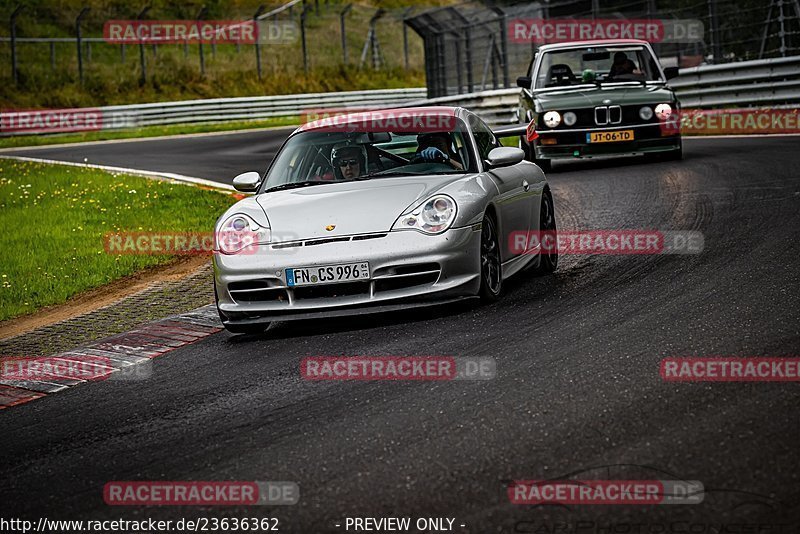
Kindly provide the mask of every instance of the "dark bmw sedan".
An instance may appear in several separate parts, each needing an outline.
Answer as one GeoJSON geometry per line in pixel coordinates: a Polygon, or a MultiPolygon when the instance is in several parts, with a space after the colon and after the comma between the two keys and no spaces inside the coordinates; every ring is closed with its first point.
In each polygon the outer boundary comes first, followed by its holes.
{"type": "Polygon", "coordinates": [[[681,105],[667,81],[678,74],[677,68],[663,69],[649,43],[641,40],[607,40],[542,45],[531,63],[527,76],[517,79],[522,90],[518,115],[521,123],[534,123],[538,138],[521,137],[520,144],[528,158],[548,171],[551,161],[603,156],[649,154],[656,158],[679,159],[683,156],[680,132],[675,120],[681,105]]]}

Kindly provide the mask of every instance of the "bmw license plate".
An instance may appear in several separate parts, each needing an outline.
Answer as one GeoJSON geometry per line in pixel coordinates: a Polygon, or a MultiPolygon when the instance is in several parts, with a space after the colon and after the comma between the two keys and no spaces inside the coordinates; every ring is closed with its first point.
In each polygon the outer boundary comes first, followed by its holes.
{"type": "Polygon", "coordinates": [[[596,132],[586,133],[587,143],[619,142],[631,141],[635,138],[633,130],[624,130],[620,131],[596,132]]]}
{"type": "Polygon", "coordinates": [[[370,275],[369,270],[369,264],[366,262],[329,266],[321,266],[305,268],[294,268],[286,269],[286,280],[289,287],[328,284],[368,280],[370,275]]]}

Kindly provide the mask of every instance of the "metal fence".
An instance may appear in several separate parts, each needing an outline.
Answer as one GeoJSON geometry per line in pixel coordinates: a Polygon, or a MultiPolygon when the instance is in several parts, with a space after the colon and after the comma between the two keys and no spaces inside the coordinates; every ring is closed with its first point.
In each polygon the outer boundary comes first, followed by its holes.
{"type": "MultiPolygon", "coordinates": [[[[259,97],[229,98],[103,107],[91,110],[101,116],[99,123],[105,129],[158,125],[223,122],[235,120],[252,120],[274,117],[299,116],[302,121],[304,113],[327,109],[361,109],[435,105],[461,106],[472,110],[494,126],[516,123],[520,89],[515,88],[481,91],[466,94],[426,99],[427,88],[411,88],[390,90],[345,92],[259,97]]],[[[684,108],[711,108],[725,106],[782,106],[800,103],[800,55],[789,57],[681,69],[680,76],[669,82],[676,90],[684,108]]],[[[0,135],[21,135],[26,131],[1,132],[0,135]]]]}
{"type": "MultiPolygon", "coordinates": [[[[232,71],[246,72],[251,77],[261,79],[266,68],[308,72],[315,67],[350,65],[369,69],[421,67],[421,59],[409,42],[409,33],[402,21],[416,8],[392,9],[375,8],[341,0],[289,0],[271,9],[261,6],[253,13],[243,13],[238,6],[216,5],[216,13],[237,21],[230,26],[252,24],[261,31],[255,42],[206,39],[202,42],[167,39],[163,42],[114,42],[104,35],[105,23],[117,19],[144,24],[158,21],[159,11],[157,7],[140,10],[122,4],[104,8],[103,13],[95,13],[87,7],[70,14],[71,36],[41,35],[38,28],[64,27],[66,21],[53,19],[45,7],[22,3],[10,12],[5,12],[3,28],[9,28],[8,34],[0,35],[0,54],[7,63],[0,73],[0,78],[8,73],[13,84],[24,89],[35,77],[35,85],[49,84],[56,86],[66,82],[89,85],[91,75],[119,78],[120,72],[127,74],[133,69],[141,85],[153,82],[156,75],[180,75],[177,79],[194,77],[198,69],[200,75],[223,75],[232,71]],[[273,39],[268,35],[274,29],[284,31],[279,38],[273,39]]],[[[182,22],[210,22],[209,10],[174,4],[167,13],[185,12],[182,22]]]]}
{"type": "MultiPolygon", "coordinates": [[[[240,120],[255,120],[276,117],[297,117],[303,121],[304,115],[327,109],[367,109],[399,107],[421,102],[425,99],[426,92],[425,88],[400,89],[289,95],[262,97],[242,97],[100,107],[81,110],[65,110],[14,112],[13,122],[7,112],[0,114],[0,124],[19,123],[21,119],[20,114],[27,114],[24,120],[29,124],[47,120],[48,113],[54,114],[79,112],[93,114],[97,119],[92,123],[102,130],[174,124],[217,123],[240,120]]],[[[31,128],[0,131],[0,136],[35,134],[43,131],[31,128]]]]}
{"type": "Polygon", "coordinates": [[[795,55],[800,53],[800,0],[609,0],[601,2],[597,0],[556,0],[551,2],[497,3],[489,8],[477,2],[429,10],[409,18],[406,22],[424,41],[428,94],[430,98],[480,91],[513,87],[515,78],[526,72],[538,42],[515,39],[512,30],[514,21],[536,19],[551,21],[607,20],[612,21],[657,21],[665,28],[677,28],[679,23],[694,23],[703,30],[699,38],[673,36],[653,44],[664,65],[686,67],[795,55]]]}
{"type": "MultiPolygon", "coordinates": [[[[681,69],[680,76],[670,81],[670,85],[675,89],[684,109],[693,108],[708,109],[718,107],[741,106],[747,107],[764,106],[786,106],[800,104],[800,55],[784,58],[777,58],[681,69]]],[[[493,126],[513,124],[518,121],[516,113],[519,102],[520,89],[510,88],[428,99],[427,104],[459,106],[472,110],[493,126]]]]}

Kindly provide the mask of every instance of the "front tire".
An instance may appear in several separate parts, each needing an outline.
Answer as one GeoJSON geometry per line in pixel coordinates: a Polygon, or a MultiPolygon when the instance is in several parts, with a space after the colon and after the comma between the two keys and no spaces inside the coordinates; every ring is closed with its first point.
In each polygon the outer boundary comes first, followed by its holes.
{"type": "Polygon", "coordinates": [[[556,222],[553,198],[549,189],[544,189],[542,196],[542,201],[540,209],[540,223],[539,221],[540,242],[543,241],[542,237],[548,234],[552,234],[553,238],[550,242],[554,248],[549,252],[540,251],[540,258],[538,267],[533,271],[537,275],[545,275],[553,273],[557,269],[559,257],[557,242],[557,226],[556,222]]]}
{"type": "Polygon", "coordinates": [[[480,251],[481,267],[481,283],[479,293],[481,300],[485,302],[494,302],[498,300],[502,292],[503,283],[502,276],[502,265],[500,255],[500,249],[495,220],[489,215],[485,215],[482,224],[480,251]]]}

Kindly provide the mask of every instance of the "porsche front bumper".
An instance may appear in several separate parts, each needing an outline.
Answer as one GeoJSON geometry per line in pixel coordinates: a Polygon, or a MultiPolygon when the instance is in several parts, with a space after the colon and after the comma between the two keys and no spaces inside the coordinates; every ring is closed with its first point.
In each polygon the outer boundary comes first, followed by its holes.
{"type": "Polygon", "coordinates": [[[215,280],[219,310],[225,324],[249,325],[274,321],[379,312],[451,301],[476,295],[480,285],[480,224],[467,227],[451,229],[439,235],[431,236],[410,230],[302,241],[290,244],[261,245],[255,253],[234,255],[214,254],[215,280]],[[370,279],[365,281],[298,287],[289,287],[286,282],[286,269],[356,263],[369,262],[370,279]]]}

